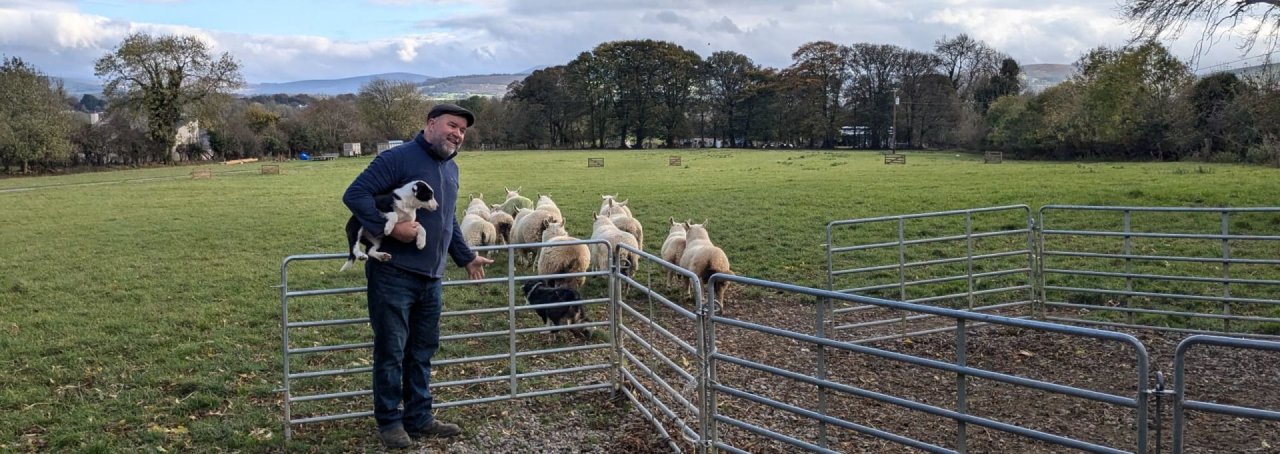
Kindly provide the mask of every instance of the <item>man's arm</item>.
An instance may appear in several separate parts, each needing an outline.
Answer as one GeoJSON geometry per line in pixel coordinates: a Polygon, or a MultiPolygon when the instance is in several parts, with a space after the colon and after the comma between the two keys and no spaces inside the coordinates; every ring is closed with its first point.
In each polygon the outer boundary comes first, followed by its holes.
{"type": "Polygon", "coordinates": [[[342,198],[343,202],[361,224],[366,232],[376,237],[382,237],[386,220],[376,206],[373,195],[384,193],[392,190],[398,181],[396,167],[389,154],[384,153],[376,157],[364,171],[356,177],[346,190],[342,198]]]}
{"type": "Polygon", "coordinates": [[[455,217],[452,232],[452,237],[448,248],[448,252],[455,263],[460,267],[464,267],[476,258],[477,254],[471,250],[469,246],[465,241],[458,223],[455,217]]]}

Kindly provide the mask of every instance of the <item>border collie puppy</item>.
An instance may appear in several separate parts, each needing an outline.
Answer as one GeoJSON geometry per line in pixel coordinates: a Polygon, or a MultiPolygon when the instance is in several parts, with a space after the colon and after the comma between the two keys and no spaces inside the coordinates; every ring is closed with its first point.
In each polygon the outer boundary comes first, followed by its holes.
{"type": "MultiPolygon", "coordinates": [[[[384,227],[383,235],[389,235],[397,223],[402,222],[415,221],[417,209],[424,208],[432,212],[438,208],[433,189],[429,184],[421,180],[415,180],[387,193],[374,196],[376,206],[386,220],[384,227]]],[[[391,259],[391,254],[379,250],[381,243],[381,239],[364,230],[354,215],[349,218],[345,228],[349,247],[348,261],[341,267],[340,271],[346,271],[358,260],[366,260],[369,256],[384,262],[391,259]],[[367,253],[360,250],[361,243],[366,247],[367,253]]],[[[420,225],[417,230],[416,243],[418,249],[424,248],[426,243],[426,231],[420,225]]]]}
{"type": "MultiPolygon", "coordinates": [[[[553,287],[541,280],[527,281],[523,284],[522,289],[527,305],[539,305],[575,301],[580,300],[582,296],[575,290],[568,287],[553,287]]],[[[570,305],[558,307],[534,310],[542,320],[546,327],[589,322],[582,305],[570,305]]],[[[589,335],[586,329],[580,328],[570,328],[569,331],[580,338],[586,339],[589,335]]]]}

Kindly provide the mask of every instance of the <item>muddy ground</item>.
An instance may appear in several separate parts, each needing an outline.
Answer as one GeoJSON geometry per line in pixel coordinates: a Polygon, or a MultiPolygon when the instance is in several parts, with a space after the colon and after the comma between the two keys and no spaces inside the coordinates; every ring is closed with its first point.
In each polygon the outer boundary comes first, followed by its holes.
{"type": "MultiPolygon", "coordinates": [[[[465,421],[468,430],[459,440],[430,440],[411,452],[485,453],[508,452],[673,453],[672,444],[689,453],[694,449],[669,418],[659,416],[672,439],[665,439],[627,399],[602,390],[446,410],[444,416],[465,421]]],[[[970,327],[965,353],[968,366],[1125,397],[1135,396],[1139,380],[1134,347],[1123,343],[1001,326],[970,327]]],[[[968,414],[1129,452],[1137,449],[1135,408],[1049,393],[975,377],[967,379],[968,414]]],[[[1188,354],[1188,398],[1280,411],[1280,354],[1199,346],[1188,354]]],[[[862,354],[827,349],[828,378],[839,383],[947,409],[956,409],[956,374],[862,354]]],[[[829,414],[853,423],[954,450],[960,431],[953,420],[866,398],[831,392],[825,396],[829,414]]],[[[1188,412],[1186,452],[1221,453],[1280,452],[1280,423],[1188,412]]],[[[718,327],[716,333],[719,352],[807,375],[814,375],[818,348],[801,342],[733,327],[718,327]]],[[[723,362],[715,372],[723,385],[808,409],[817,409],[820,397],[817,387],[723,362]]],[[[721,393],[717,401],[722,414],[817,445],[822,428],[810,419],[721,393]]],[[[734,318],[805,333],[814,333],[813,303],[766,296],[736,302],[728,315],[734,318]]],[[[1069,448],[971,424],[964,430],[968,452],[1079,452],[1069,448]]],[[[955,333],[944,332],[865,344],[878,349],[948,362],[956,361],[955,333]]],[[[1142,343],[1150,356],[1150,386],[1156,371],[1164,372],[1172,388],[1174,347],[1186,334],[1126,330],[1142,343]]],[[[826,426],[828,447],[841,452],[922,452],[901,444],[874,438],[849,429],[826,426]]],[[[749,452],[798,452],[802,449],[721,424],[720,440],[749,452]]],[[[680,367],[693,371],[696,361],[631,314],[623,322],[680,367]]],[[[691,383],[667,371],[671,368],[631,340],[627,348],[691,402],[698,402],[691,383]]],[[[693,343],[693,328],[648,302],[634,303],[639,313],[658,321],[671,333],[693,343]]],[[[1148,452],[1170,452],[1172,420],[1168,398],[1160,410],[1162,424],[1150,423],[1148,452]]],[[[690,425],[697,421],[639,368],[632,367],[632,372],[690,425]]],[[[917,322],[909,331],[938,325],[938,319],[917,322]]],[[[377,449],[373,434],[355,450],[377,449]]],[[[836,338],[869,337],[865,332],[832,334],[836,338]]],[[[859,313],[858,317],[873,319],[886,314],[859,313]]],[[[902,332],[900,326],[885,326],[885,332],[902,332]]],[[[645,395],[629,387],[642,401],[645,395]]],[[[1015,308],[1005,315],[1020,315],[1015,308]]]]}

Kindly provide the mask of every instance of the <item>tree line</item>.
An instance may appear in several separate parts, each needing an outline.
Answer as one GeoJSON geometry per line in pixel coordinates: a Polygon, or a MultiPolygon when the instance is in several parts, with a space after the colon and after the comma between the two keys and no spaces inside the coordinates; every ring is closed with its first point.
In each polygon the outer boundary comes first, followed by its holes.
{"type": "MultiPolygon", "coordinates": [[[[1280,87],[1274,78],[1214,74],[1201,79],[1157,42],[1091,50],[1076,61],[1077,75],[1038,94],[1024,90],[1019,62],[981,41],[962,35],[938,40],[929,52],[885,44],[812,42],[799,46],[787,68],[763,67],[744,54],[722,50],[705,57],[673,43],[648,39],[605,42],[564,64],[543,68],[510,85],[504,97],[457,100],[480,118],[467,139],[472,149],[639,148],[706,146],[832,148],[933,148],[1000,149],[1024,158],[1150,160],[1201,159],[1228,162],[1280,163],[1280,87]]],[[[414,83],[374,80],[353,94],[328,97],[298,95],[234,96],[243,83],[237,62],[230,54],[214,55],[195,37],[132,35],[95,63],[95,73],[104,80],[104,97],[68,98],[59,85],[17,56],[0,63],[0,159],[5,170],[58,169],[65,166],[164,163],[180,160],[293,157],[302,151],[334,152],[347,142],[360,142],[370,149],[379,141],[411,138],[421,127],[430,103],[414,83]],[[193,119],[208,133],[208,145],[176,143],[179,127],[193,119]],[[68,111],[103,109],[99,123],[76,121],[68,111]]]]}

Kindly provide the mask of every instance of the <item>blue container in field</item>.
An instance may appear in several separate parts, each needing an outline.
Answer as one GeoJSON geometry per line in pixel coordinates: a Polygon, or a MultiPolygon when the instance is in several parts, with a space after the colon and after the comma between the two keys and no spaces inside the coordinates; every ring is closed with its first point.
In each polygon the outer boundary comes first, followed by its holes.
{"type": "Polygon", "coordinates": [[[307,151],[303,151],[299,153],[299,159],[305,161],[311,160],[310,159],[310,155],[307,151]]]}

